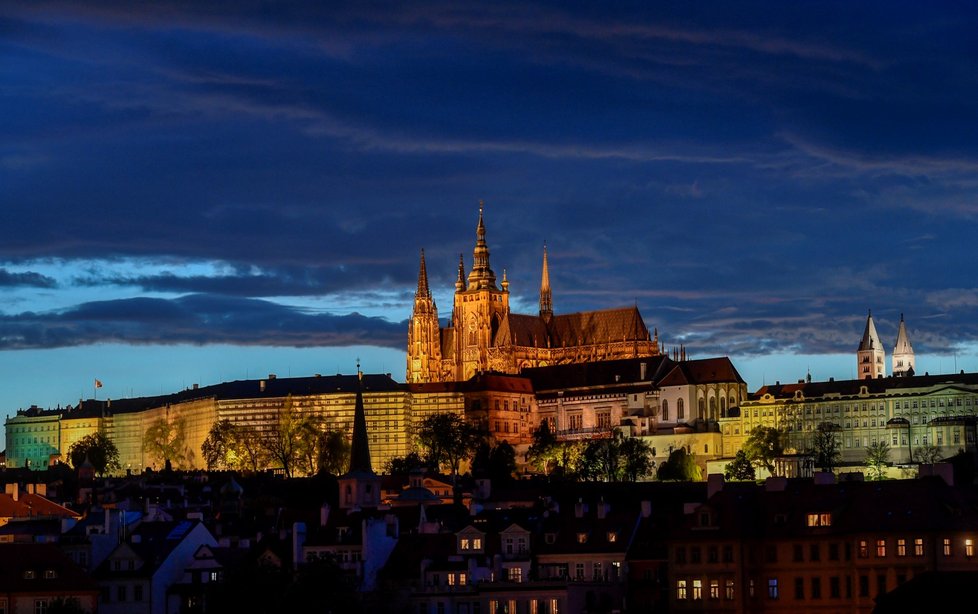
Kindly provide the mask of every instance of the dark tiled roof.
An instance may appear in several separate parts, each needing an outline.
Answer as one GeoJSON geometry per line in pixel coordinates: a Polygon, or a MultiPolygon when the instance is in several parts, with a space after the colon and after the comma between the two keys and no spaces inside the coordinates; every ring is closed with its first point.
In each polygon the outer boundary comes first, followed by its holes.
{"type": "Polygon", "coordinates": [[[538,392],[554,390],[564,390],[570,388],[604,386],[634,383],[655,384],[675,363],[665,355],[649,357],[590,362],[523,369],[521,374],[532,381],[534,390],[538,392]],[[642,364],[645,364],[645,379],[642,378],[642,364]]]}
{"type": "Polygon", "coordinates": [[[869,394],[899,393],[903,391],[907,394],[911,394],[911,389],[936,387],[942,385],[953,386],[957,385],[974,386],[978,385],[978,373],[960,373],[956,374],[920,375],[904,377],[888,377],[884,378],[792,383],[763,386],[750,396],[755,399],[769,393],[776,398],[792,398],[796,391],[801,391],[806,398],[816,398],[831,394],[837,394],[841,396],[854,396],[859,394],[864,386],[869,394]]]}
{"type": "Polygon", "coordinates": [[[582,345],[593,345],[626,341],[649,341],[649,332],[637,307],[624,308],[559,315],[554,316],[550,323],[551,344],[555,347],[570,347],[582,345]]]}
{"type": "Polygon", "coordinates": [[[94,593],[98,590],[96,583],[56,546],[49,544],[18,544],[0,544],[0,594],[15,593],[51,594],[94,593]],[[47,570],[54,571],[55,578],[44,578],[47,570]],[[24,578],[27,571],[33,572],[33,578],[24,578]]]}
{"type": "MultiPolygon", "coordinates": [[[[165,405],[210,398],[219,400],[240,399],[279,398],[291,395],[299,396],[334,393],[356,393],[358,384],[357,375],[336,375],[289,378],[276,378],[248,380],[240,380],[190,389],[167,395],[107,400],[84,400],[79,407],[65,414],[63,419],[85,418],[99,415],[103,412],[116,413],[134,412],[165,405]]],[[[403,386],[388,375],[374,374],[370,375],[364,374],[363,379],[363,392],[387,392],[403,390],[403,386]]]]}
{"type": "Polygon", "coordinates": [[[727,356],[707,359],[685,361],[677,363],[673,369],[659,382],[660,387],[677,385],[719,383],[746,383],[727,356]]]}

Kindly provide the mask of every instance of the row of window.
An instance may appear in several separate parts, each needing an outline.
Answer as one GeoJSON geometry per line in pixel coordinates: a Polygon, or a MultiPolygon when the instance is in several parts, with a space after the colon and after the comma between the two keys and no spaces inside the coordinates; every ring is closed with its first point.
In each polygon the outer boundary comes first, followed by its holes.
{"type": "MultiPolygon", "coordinates": [[[[115,602],[126,602],[130,601],[137,602],[142,602],[144,598],[144,588],[142,584],[135,584],[131,586],[124,584],[117,584],[114,598],[115,602]]],[[[107,586],[103,586],[101,592],[101,603],[108,603],[112,602],[113,598],[111,587],[107,586]]]]}
{"type": "MultiPolygon", "coordinates": [[[[877,558],[886,558],[888,553],[897,557],[925,557],[925,542],[923,537],[913,538],[882,538],[874,540],[859,540],[857,554],[859,558],[869,558],[872,553],[877,558]]],[[[734,550],[731,544],[721,546],[713,545],[704,547],[698,546],[679,546],[675,548],[674,559],[677,564],[699,564],[704,562],[704,551],[706,563],[734,563],[734,550]]],[[[828,560],[837,562],[842,554],[847,562],[852,559],[851,544],[847,542],[840,545],[837,541],[824,544],[828,560]]],[[[831,526],[831,514],[809,514],[806,519],[807,527],[831,526]]],[[[816,562],[821,560],[823,543],[810,543],[808,550],[808,561],[816,562]]],[[[972,537],[961,540],[964,556],[969,558],[975,556],[975,541],[972,537]]],[[[764,549],[766,562],[773,563],[778,561],[778,549],[776,544],[768,544],[764,549]]],[[[792,562],[803,562],[805,558],[804,544],[792,544],[792,562]]],[[[942,538],[942,554],[945,558],[954,556],[953,540],[949,538],[942,538]]]]}

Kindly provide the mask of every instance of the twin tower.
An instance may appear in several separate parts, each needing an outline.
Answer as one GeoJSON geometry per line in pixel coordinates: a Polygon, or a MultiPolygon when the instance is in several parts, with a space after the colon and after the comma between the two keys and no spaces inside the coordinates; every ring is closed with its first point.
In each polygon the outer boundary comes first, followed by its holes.
{"type": "MultiPolygon", "coordinates": [[[[875,327],[871,312],[869,312],[864,333],[857,352],[858,379],[873,379],[885,377],[885,351],[875,327]]],[[[915,363],[914,353],[908,337],[902,313],[897,337],[892,356],[892,375],[896,377],[914,375],[915,363]]]]}
{"type": "Polygon", "coordinates": [[[633,307],[554,315],[546,249],[544,247],[539,312],[535,315],[513,314],[509,305],[509,283],[504,272],[500,285],[490,265],[483,208],[481,201],[471,270],[466,276],[464,259],[460,256],[451,320],[448,326],[440,326],[436,305],[430,290],[424,254],[422,249],[416,295],[408,332],[407,365],[407,383],[465,381],[482,372],[517,374],[524,368],[616,359],[654,356],[660,354],[657,333],[651,336],[637,307],[633,307]]]}

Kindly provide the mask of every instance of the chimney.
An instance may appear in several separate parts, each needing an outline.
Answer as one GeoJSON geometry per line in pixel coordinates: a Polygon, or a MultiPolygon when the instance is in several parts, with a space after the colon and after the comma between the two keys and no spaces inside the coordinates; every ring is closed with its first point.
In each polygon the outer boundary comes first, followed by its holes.
{"type": "Polygon", "coordinates": [[[5,489],[5,493],[11,497],[14,502],[19,501],[19,484],[15,482],[6,484],[5,489]]]}
{"type": "Polygon", "coordinates": [[[597,510],[597,517],[600,519],[606,519],[607,514],[610,510],[610,504],[602,500],[598,503],[597,510]]]}
{"type": "Polygon", "coordinates": [[[260,380],[259,385],[260,392],[264,392],[266,388],[266,384],[265,380],[260,380]]]}
{"type": "Polygon", "coordinates": [[[646,379],[647,371],[647,363],[645,362],[641,362],[640,365],[640,380],[644,380],[646,379]]]}
{"type": "Polygon", "coordinates": [[[271,372],[268,376],[268,379],[271,380],[275,380],[276,378],[276,374],[272,373],[271,372]]]}
{"type": "Polygon", "coordinates": [[[194,383],[192,387],[194,391],[195,390],[198,390],[199,386],[199,384],[198,383],[194,383]]]}
{"type": "Polygon", "coordinates": [[[584,514],[587,510],[587,506],[580,499],[575,505],[575,518],[583,518],[584,514]]]}

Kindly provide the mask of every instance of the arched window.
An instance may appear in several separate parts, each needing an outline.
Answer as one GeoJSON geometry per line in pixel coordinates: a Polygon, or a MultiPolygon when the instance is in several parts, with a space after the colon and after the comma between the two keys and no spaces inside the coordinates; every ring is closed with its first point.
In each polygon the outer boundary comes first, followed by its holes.
{"type": "Polygon", "coordinates": [[[729,399],[728,406],[731,408],[735,407],[737,404],[736,400],[734,396],[730,396],[729,399]]]}
{"type": "Polygon", "coordinates": [[[697,418],[704,418],[705,410],[705,402],[703,398],[699,398],[697,407],[698,411],[697,418]]]}
{"type": "Polygon", "coordinates": [[[711,397],[709,400],[709,417],[712,421],[716,419],[716,397],[711,397]]]}
{"type": "Polygon", "coordinates": [[[725,397],[721,397],[720,400],[720,407],[721,415],[725,415],[727,406],[725,397]]]}
{"type": "Polygon", "coordinates": [[[677,420],[681,420],[685,418],[684,404],[684,400],[680,398],[677,401],[677,420]]]}
{"type": "Polygon", "coordinates": [[[669,405],[668,400],[663,400],[661,406],[661,421],[669,421],[669,405]]]}

